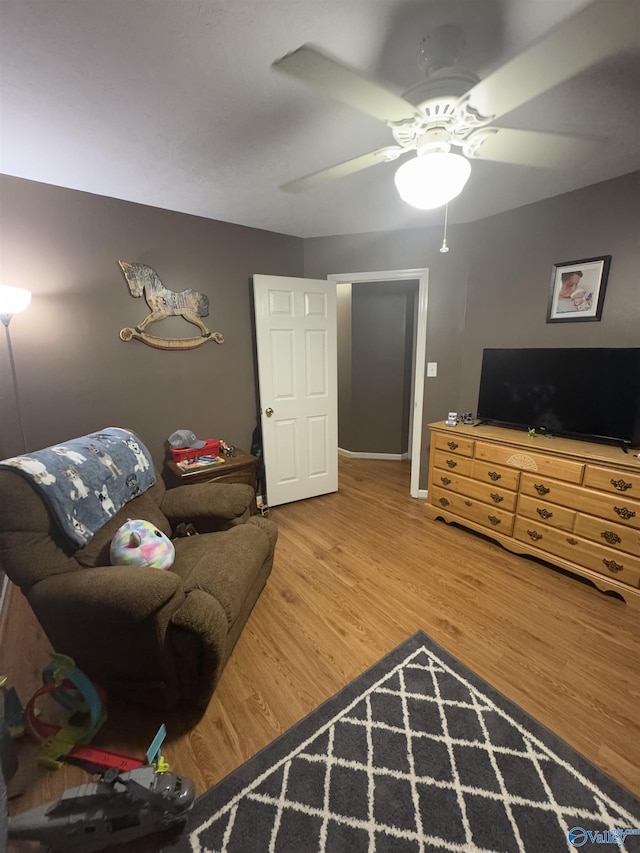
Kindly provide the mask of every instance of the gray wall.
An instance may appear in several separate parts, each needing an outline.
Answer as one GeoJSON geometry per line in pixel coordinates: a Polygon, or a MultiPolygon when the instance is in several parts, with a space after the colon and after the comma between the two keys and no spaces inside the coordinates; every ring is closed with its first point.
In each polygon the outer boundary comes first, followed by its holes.
{"type": "MultiPolygon", "coordinates": [[[[429,267],[429,298],[426,361],[438,361],[438,377],[425,379],[424,436],[428,422],[442,420],[448,411],[476,410],[483,347],[556,346],[640,346],[640,171],[476,222],[449,229],[450,254],[439,254],[442,229],[414,230],[305,239],[305,276],[322,277],[326,274],[429,267]],[[611,253],[612,263],[601,322],[546,324],[546,308],[553,264],[611,253]]],[[[426,438],[422,446],[420,487],[426,489],[428,446],[426,438]]]]}
{"type": "MultiPolygon", "coordinates": [[[[32,289],[34,299],[28,310],[11,321],[11,332],[29,449],[35,449],[111,425],[130,427],[140,434],[158,463],[163,461],[165,440],[175,428],[187,427],[204,437],[219,437],[248,450],[256,418],[256,402],[250,280],[254,273],[300,276],[303,272],[303,243],[300,239],[12,178],[0,175],[2,251],[0,282],[32,289]],[[166,286],[173,290],[193,288],[210,296],[210,316],[204,319],[211,330],[223,333],[225,344],[208,343],[193,351],[169,352],[153,349],[137,341],[122,342],[118,335],[121,328],[134,325],[149,313],[145,301],[131,297],[117,260],[144,262],[154,268],[166,286]]],[[[4,335],[0,341],[0,459],[21,451],[4,335]]],[[[150,334],[189,337],[198,329],[176,317],[149,327],[150,334]]]]}
{"type": "Polygon", "coordinates": [[[640,347],[640,172],[531,205],[475,223],[468,229],[470,268],[465,328],[462,340],[462,368],[457,410],[476,408],[483,347],[640,347]],[[546,323],[546,312],[553,264],[605,255],[612,256],[601,322],[546,323]]]}
{"type": "MultiPolygon", "coordinates": [[[[438,361],[438,377],[425,380],[424,424],[442,419],[448,410],[476,409],[481,353],[484,346],[640,346],[640,172],[449,230],[450,254],[439,254],[442,228],[300,239],[1,176],[2,283],[31,288],[35,297],[28,311],[12,320],[11,328],[29,445],[36,448],[109,425],[128,425],[141,434],[158,460],[164,456],[164,440],[173,429],[184,426],[247,447],[256,418],[254,361],[249,280],[254,272],[320,278],[332,274],[429,267],[427,361],[438,361]],[[225,334],[226,342],[183,353],[155,351],[138,342],[122,343],[117,332],[145,317],[145,303],[132,298],[117,264],[118,258],[150,264],[173,291],[190,287],[207,293],[211,301],[210,327],[225,334]],[[612,264],[601,323],[545,324],[551,264],[611,253],[612,264]]],[[[4,339],[0,341],[0,458],[19,451],[20,445],[4,339]]],[[[421,488],[425,488],[428,441],[423,441],[421,488]]],[[[190,328],[180,320],[171,320],[178,336],[188,334],[190,328]]]]}
{"type": "MultiPolygon", "coordinates": [[[[422,229],[306,239],[304,243],[306,277],[320,278],[333,274],[425,268],[429,268],[427,343],[427,361],[438,361],[438,377],[425,379],[424,424],[443,419],[457,402],[459,385],[468,269],[465,232],[466,226],[449,228],[448,243],[451,248],[450,254],[441,254],[439,250],[442,240],[442,228],[422,229]]],[[[426,488],[428,453],[428,441],[423,441],[421,460],[421,488],[426,488]]]]}
{"type": "Polygon", "coordinates": [[[357,282],[352,285],[351,370],[351,396],[350,421],[347,425],[340,416],[339,444],[341,448],[361,452],[403,454],[408,450],[414,308],[417,281],[357,282]]]}
{"type": "Polygon", "coordinates": [[[352,432],[352,283],[338,283],[336,288],[337,296],[336,312],[337,316],[337,368],[338,390],[338,448],[354,450],[356,438],[352,432]]]}

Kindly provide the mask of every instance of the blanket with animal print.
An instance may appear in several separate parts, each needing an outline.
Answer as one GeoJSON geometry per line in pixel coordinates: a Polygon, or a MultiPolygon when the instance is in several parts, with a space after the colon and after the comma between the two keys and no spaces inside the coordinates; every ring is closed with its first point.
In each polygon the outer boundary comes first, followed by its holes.
{"type": "Polygon", "coordinates": [[[155,483],[155,471],[149,451],[132,432],[119,428],[111,427],[103,430],[31,453],[6,459],[0,462],[0,467],[9,467],[18,471],[33,483],[51,509],[60,526],[73,542],[79,546],[85,545],[104,524],[126,503],[142,493],[155,483]]]}

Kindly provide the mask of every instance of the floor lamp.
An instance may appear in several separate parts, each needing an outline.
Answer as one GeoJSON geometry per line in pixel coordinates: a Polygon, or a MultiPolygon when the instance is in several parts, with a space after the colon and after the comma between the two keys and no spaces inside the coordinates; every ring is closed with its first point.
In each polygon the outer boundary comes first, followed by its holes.
{"type": "Polygon", "coordinates": [[[22,438],[22,452],[27,452],[27,445],[20,404],[19,393],[14,359],[9,326],[10,321],[14,315],[21,312],[27,308],[31,300],[31,292],[22,288],[6,286],[0,286],[0,320],[5,327],[10,366],[13,383],[17,414],[22,438]]]}
{"type": "MultiPolygon", "coordinates": [[[[9,326],[10,321],[14,314],[20,313],[27,308],[31,300],[31,291],[21,288],[6,286],[0,286],[0,320],[5,327],[10,365],[14,389],[16,407],[22,439],[22,452],[27,452],[27,445],[19,398],[19,393],[9,326]]],[[[8,578],[4,573],[0,573],[0,616],[1,618],[8,582],[8,578]]],[[[3,622],[0,618],[0,628],[3,622]]]]}

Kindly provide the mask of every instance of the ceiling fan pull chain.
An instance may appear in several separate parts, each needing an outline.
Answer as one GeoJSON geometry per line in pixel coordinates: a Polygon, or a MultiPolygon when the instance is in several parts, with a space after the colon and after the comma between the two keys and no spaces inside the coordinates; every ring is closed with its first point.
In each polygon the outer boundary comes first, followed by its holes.
{"type": "Polygon", "coordinates": [[[448,216],[448,201],[445,205],[445,210],[444,231],[443,242],[441,247],[439,251],[442,253],[449,253],[449,248],[446,241],[447,230],[448,216]]]}

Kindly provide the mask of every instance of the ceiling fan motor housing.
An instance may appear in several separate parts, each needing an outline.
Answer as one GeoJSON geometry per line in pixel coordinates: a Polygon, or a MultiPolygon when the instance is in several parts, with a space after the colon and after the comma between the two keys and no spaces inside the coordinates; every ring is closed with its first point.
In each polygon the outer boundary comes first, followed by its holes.
{"type": "Polygon", "coordinates": [[[445,130],[448,135],[449,143],[461,145],[464,138],[474,129],[487,123],[488,119],[474,115],[468,110],[460,109],[463,97],[479,80],[478,76],[469,70],[458,67],[437,69],[428,79],[417,84],[403,94],[403,98],[416,106],[419,114],[417,118],[398,123],[389,123],[394,138],[398,144],[407,149],[419,149],[423,146],[426,133],[435,144],[432,131],[445,130]]]}
{"type": "Polygon", "coordinates": [[[418,50],[417,63],[419,68],[424,72],[426,76],[430,76],[439,69],[456,65],[461,57],[466,45],[466,41],[463,30],[455,24],[446,24],[437,27],[430,31],[422,40],[418,50]]]}

